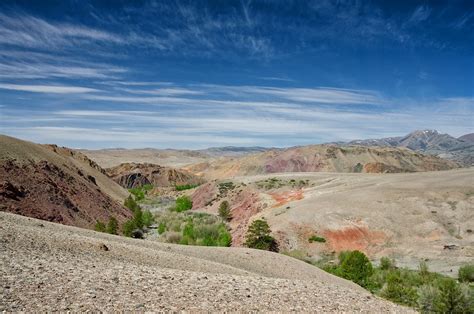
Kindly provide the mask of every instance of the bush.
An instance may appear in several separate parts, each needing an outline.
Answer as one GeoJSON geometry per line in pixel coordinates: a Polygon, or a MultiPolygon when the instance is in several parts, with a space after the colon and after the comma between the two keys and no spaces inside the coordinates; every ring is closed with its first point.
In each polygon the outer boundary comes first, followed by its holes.
{"type": "Polygon", "coordinates": [[[195,188],[196,187],[200,185],[196,184],[186,184],[184,185],[175,185],[175,190],[177,191],[181,191],[195,188]]]}
{"type": "Polygon", "coordinates": [[[116,218],[115,217],[111,217],[107,225],[107,229],[106,231],[107,233],[116,235],[118,232],[118,222],[116,218]]]}
{"type": "Polygon", "coordinates": [[[160,222],[159,227],[158,225],[158,230],[157,230],[160,235],[164,233],[166,230],[166,224],[164,222],[160,222]]]}
{"type": "Polygon", "coordinates": [[[264,220],[259,219],[254,221],[249,227],[246,236],[246,240],[244,245],[248,247],[262,250],[266,250],[275,252],[279,251],[278,244],[274,238],[270,235],[271,231],[267,222],[264,220]]]}
{"type": "Polygon", "coordinates": [[[122,228],[124,236],[131,237],[133,232],[136,228],[136,227],[135,223],[133,219],[132,219],[125,222],[122,228]]]}
{"type": "Polygon", "coordinates": [[[154,219],[153,214],[149,211],[147,210],[143,212],[142,217],[143,224],[144,226],[149,227],[154,223],[154,219]]]}
{"type": "Polygon", "coordinates": [[[369,287],[369,278],[373,273],[373,269],[372,265],[369,260],[365,254],[357,250],[346,253],[340,254],[340,269],[342,277],[350,280],[358,284],[363,287],[369,287]]]}
{"type": "Polygon", "coordinates": [[[387,299],[397,303],[412,306],[416,305],[418,297],[417,291],[413,288],[409,286],[406,286],[401,276],[400,271],[396,270],[390,272],[387,276],[386,283],[382,289],[381,296],[387,299]]]}
{"type": "Polygon", "coordinates": [[[146,184],[142,186],[130,189],[129,188],[129,192],[135,196],[135,201],[140,201],[146,198],[145,197],[145,196],[149,190],[153,189],[153,186],[150,184],[146,184]]]}
{"type": "Polygon", "coordinates": [[[395,262],[389,258],[387,257],[382,257],[380,260],[380,269],[383,270],[391,270],[396,268],[395,266],[395,262]]]}
{"type": "Polygon", "coordinates": [[[138,205],[132,196],[130,195],[125,199],[124,204],[124,206],[133,211],[134,211],[140,207],[138,205]]]}
{"type": "Polygon", "coordinates": [[[219,215],[222,219],[226,221],[230,221],[232,218],[228,201],[224,201],[220,204],[219,209],[219,215]]]}
{"type": "Polygon", "coordinates": [[[314,242],[326,243],[326,239],[325,238],[314,235],[312,236],[307,240],[311,243],[314,242]]]}
{"type": "Polygon", "coordinates": [[[192,201],[189,196],[181,196],[176,199],[176,203],[174,207],[174,208],[170,209],[177,212],[183,212],[188,210],[191,209],[193,204],[192,201]]]}
{"type": "Polygon", "coordinates": [[[104,223],[100,221],[97,221],[95,225],[95,226],[94,230],[100,232],[104,232],[106,231],[106,227],[104,223]]]}
{"type": "Polygon", "coordinates": [[[430,284],[431,285],[425,285],[421,286],[418,290],[418,307],[421,311],[423,313],[431,313],[435,312],[436,308],[436,304],[439,297],[439,292],[437,288],[430,284]]]}
{"type": "Polygon", "coordinates": [[[457,284],[456,281],[450,278],[445,278],[438,280],[437,285],[439,292],[439,296],[435,305],[436,311],[442,313],[468,313],[473,310],[469,294],[468,296],[466,292],[467,290],[461,289],[461,285],[457,284]]]}
{"type": "Polygon", "coordinates": [[[459,268],[458,274],[458,278],[460,282],[464,282],[469,283],[474,282],[474,264],[468,264],[470,265],[465,265],[459,268]]]}

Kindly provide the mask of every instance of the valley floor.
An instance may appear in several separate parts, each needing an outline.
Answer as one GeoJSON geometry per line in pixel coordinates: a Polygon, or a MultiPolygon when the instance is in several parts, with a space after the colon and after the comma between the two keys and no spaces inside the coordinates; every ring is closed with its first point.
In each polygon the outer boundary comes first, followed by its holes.
{"type": "Polygon", "coordinates": [[[326,273],[313,266],[280,254],[240,248],[216,248],[181,246],[125,238],[0,212],[0,311],[114,311],[118,310],[137,311],[182,310],[300,311],[323,312],[412,312],[407,308],[401,307],[373,296],[357,285],[326,273]]]}

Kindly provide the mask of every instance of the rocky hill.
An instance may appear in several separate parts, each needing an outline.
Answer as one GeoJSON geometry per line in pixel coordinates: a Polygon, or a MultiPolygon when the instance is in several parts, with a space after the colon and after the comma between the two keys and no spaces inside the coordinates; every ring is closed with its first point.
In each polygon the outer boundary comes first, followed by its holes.
{"type": "Polygon", "coordinates": [[[378,139],[358,140],[349,142],[348,145],[377,146],[403,147],[427,154],[434,155],[444,158],[456,161],[463,165],[467,166],[474,165],[474,141],[471,140],[473,134],[467,134],[459,138],[455,138],[447,134],[442,134],[435,130],[418,130],[402,137],[394,137],[378,139]]]}
{"type": "Polygon", "coordinates": [[[470,143],[474,143],[474,133],[468,133],[470,134],[466,134],[462,136],[458,137],[458,141],[459,140],[470,143]]]}
{"type": "Polygon", "coordinates": [[[113,312],[117,311],[134,312],[237,312],[278,311],[321,312],[410,313],[415,311],[378,298],[353,283],[331,275],[311,265],[284,255],[251,249],[198,247],[167,244],[121,237],[42,221],[0,212],[0,288],[2,292],[0,300],[0,312],[113,312]]]}
{"type": "Polygon", "coordinates": [[[165,187],[179,185],[184,185],[188,184],[192,185],[199,184],[203,182],[202,178],[187,172],[168,167],[163,167],[159,165],[148,163],[124,163],[118,166],[110,168],[106,170],[108,176],[123,187],[128,189],[150,184],[156,187],[165,187]]]}
{"type": "Polygon", "coordinates": [[[425,155],[401,148],[353,146],[341,147],[334,145],[312,145],[308,146],[296,147],[280,150],[274,150],[245,156],[238,158],[222,158],[218,160],[194,165],[185,168],[208,179],[222,179],[231,177],[283,172],[346,172],[389,173],[431,171],[452,169],[457,167],[456,163],[435,157],[425,155]]]}
{"type": "Polygon", "coordinates": [[[200,186],[192,195],[194,210],[217,214],[219,206],[225,199],[229,204],[232,218],[231,222],[232,245],[239,246],[243,243],[249,223],[255,219],[264,217],[269,224],[283,251],[293,251],[318,260],[345,250],[361,250],[375,260],[387,255],[395,259],[397,264],[416,269],[420,260],[429,260],[430,269],[449,275],[457,274],[458,267],[474,259],[474,168],[461,168],[440,172],[426,172],[372,175],[361,173],[285,173],[238,177],[232,180],[212,181],[200,186]],[[311,243],[308,239],[316,234],[327,240],[323,243],[311,243]]]}
{"type": "Polygon", "coordinates": [[[51,145],[40,145],[6,136],[0,135],[0,210],[60,223],[87,228],[92,228],[97,220],[106,221],[111,217],[115,217],[121,223],[130,216],[130,211],[124,208],[121,204],[128,193],[117,184],[108,178],[99,166],[82,154],[72,150],[51,145]]]}

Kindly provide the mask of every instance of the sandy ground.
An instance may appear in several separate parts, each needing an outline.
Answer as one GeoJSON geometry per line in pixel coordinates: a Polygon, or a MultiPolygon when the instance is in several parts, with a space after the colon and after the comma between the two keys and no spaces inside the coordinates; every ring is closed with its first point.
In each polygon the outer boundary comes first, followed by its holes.
{"type": "MultiPolygon", "coordinates": [[[[290,173],[238,178],[238,181],[249,183],[271,177],[276,177],[284,179],[309,180],[310,186],[302,189],[303,198],[284,203],[275,201],[255,217],[265,217],[275,234],[279,234],[284,241],[283,245],[290,249],[300,249],[316,256],[322,253],[352,249],[360,249],[367,253],[375,260],[383,256],[390,256],[396,259],[399,265],[416,268],[422,259],[427,261],[431,269],[449,275],[456,275],[459,266],[474,259],[474,168],[445,171],[405,174],[354,174],[332,173],[290,173]],[[307,239],[314,234],[326,237],[327,243],[309,243],[307,239]]],[[[281,195],[289,194],[284,188],[280,190],[281,195]]],[[[267,194],[262,193],[261,199],[268,199],[267,194]]]]}
{"type": "Polygon", "coordinates": [[[333,276],[305,263],[280,254],[247,249],[194,247],[164,244],[109,235],[0,212],[0,311],[111,311],[116,310],[139,311],[177,310],[228,311],[295,311],[328,312],[410,312],[408,308],[401,307],[373,296],[355,284],[333,276]]]}

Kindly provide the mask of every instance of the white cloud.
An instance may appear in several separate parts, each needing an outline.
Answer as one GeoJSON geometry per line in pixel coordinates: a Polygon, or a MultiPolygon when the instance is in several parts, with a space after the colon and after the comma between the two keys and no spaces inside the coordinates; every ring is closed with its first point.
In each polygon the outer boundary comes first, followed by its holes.
{"type": "Polygon", "coordinates": [[[0,89],[3,89],[19,91],[24,91],[40,93],[66,94],[73,94],[84,93],[97,92],[97,89],[82,87],[74,86],[52,85],[30,85],[8,84],[0,84],[0,89]]]}

